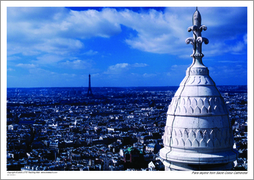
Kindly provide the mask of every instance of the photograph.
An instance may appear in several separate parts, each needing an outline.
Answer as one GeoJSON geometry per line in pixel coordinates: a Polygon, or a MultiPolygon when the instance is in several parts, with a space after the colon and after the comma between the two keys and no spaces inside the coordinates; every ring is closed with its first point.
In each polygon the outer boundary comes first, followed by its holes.
{"type": "Polygon", "coordinates": [[[1,1],[1,179],[143,179],[234,178],[253,178],[253,111],[253,28],[253,1],[218,1],[214,2],[196,1],[97,1],[21,2],[1,1]]]}

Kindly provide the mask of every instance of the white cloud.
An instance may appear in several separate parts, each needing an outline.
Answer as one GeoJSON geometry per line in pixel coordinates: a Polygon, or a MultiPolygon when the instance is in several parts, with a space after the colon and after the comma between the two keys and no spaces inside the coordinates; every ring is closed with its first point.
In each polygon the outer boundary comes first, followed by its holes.
{"type": "Polygon", "coordinates": [[[144,63],[136,63],[131,66],[136,67],[145,67],[149,65],[145,63],[144,63]]]}
{"type": "Polygon", "coordinates": [[[247,43],[247,35],[246,33],[243,37],[243,40],[246,45],[247,43]]]}
{"type": "Polygon", "coordinates": [[[29,72],[32,76],[37,77],[45,76],[52,77],[52,71],[51,71],[44,69],[36,67],[37,68],[33,68],[29,69],[29,72]]]}
{"type": "MultiPolygon", "coordinates": [[[[17,7],[19,8],[9,7],[7,13],[7,41],[8,39],[7,48],[7,55],[9,60],[14,59],[15,55],[21,54],[25,56],[37,56],[37,62],[33,61],[33,63],[47,64],[54,63],[63,60],[63,56],[67,59],[71,59],[76,53],[80,53],[85,47],[81,40],[82,39],[97,36],[107,38],[121,32],[120,24],[115,22],[113,18],[116,10],[105,10],[101,12],[93,10],[81,11],[72,11],[65,8],[58,8],[17,7]]],[[[94,55],[98,53],[97,51],[89,50],[84,53],[86,55],[94,55]]],[[[80,68],[85,68],[82,63],[80,68]]],[[[73,68],[77,68],[74,62],[73,68]]]]}
{"type": "MultiPolygon", "coordinates": [[[[129,11],[125,11],[123,20],[121,20],[123,24],[137,31],[137,36],[127,39],[126,42],[133,48],[148,52],[159,53],[166,53],[176,55],[185,58],[191,54],[191,46],[186,47],[184,44],[185,39],[192,36],[192,32],[188,33],[186,28],[192,25],[192,14],[194,13],[193,8],[167,8],[164,13],[153,10],[143,14],[129,11]]],[[[247,21],[245,8],[203,8],[199,8],[204,22],[209,29],[201,34],[212,42],[219,42],[223,44],[228,40],[235,40],[239,33],[246,31],[247,21]],[[236,19],[239,19],[239,24],[235,26],[236,19]]],[[[235,46],[227,46],[222,49],[219,47],[206,47],[203,49],[209,48],[209,51],[215,51],[218,53],[222,53],[225,48],[227,53],[235,53],[241,51],[245,46],[240,43],[235,46]]],[[[208,52],[211,55],[219,55],[208,52]]]]}
{"type": "Polygon", "coordinates": [[[120,24],[128,27],[136,31],[138,35],[131,38],[127,38],[126,41],[131,47],[144,51],[156,53],[170,53],[177,54],[179,41],[184,42],[187,34],[182,25],[186,21],[183,15],[176,16],[172,10],[167,10],[165,13],[151,9],[150,11],[138,13],[127,9],[118,11],[113,8],[105,8],[100,11],[93,10],[81,11],[73,11],[62,8],[23,8],[8,8],[8,44],[9,42],[8,54],[22,53],[26,52],[36,54],[42,52],[59,54],[70,53],[68,50],[80,49],[84,46],[77,38],[103,37],[108,38],[121,32],[121,28],[120,24]],[[26,43],[26,48],[22,46],[26,43]]]}
{"type": "Polygon", "coordinates": [[[126,72],[126,71],[131,69],[134,68],[138,68],[145,67],[149,66],[145,63],[136,63],[132,64],[126,63],[120,63],[113,65],[109,66],[106,72],[103,73],[108,74],[120,74],[126,72]]]}
{"type": "Polygon", "coordinates": [[[95,55],[99,52],[97,51],[90,50],[86,52],[83,54],[90,56],[95,55]]]}
{"type": "Polygon", "coordinates": [[[119,63],[115,65],[113,65],[108,67],[108,70],[104,73],[107,74],[119,74],[123,72],[124,71],[126,71],[129,66],[129,64],[127,63],[119,63]]]}
{"type": "Polygon", "coordinates": [[[16,65],[17,67],[28,68],[35,68],[37,66],[34,64],[26,64],[20,63],[16,65]]]}
{"type": "Polygon", "coordinates": [[[82,48],[83,47],[83,43],[81,41],[67,38],[53,38],[51,39],[47,39],[42,43],[35,46],[35,49],[40,51],[42,52],[54,54],[59,55],[68,55],[75,51],[76,51],[82,48]]]}
{"type": "Polygon", "coordinates": [[[51,78],[52,80],[52,78],[63,79],[61,80],[68,78],[66,77],[70,78],[78,76],[77,75],[73,73],[64,73],[56,72],[41,68],[35,67],[37,68],[33,68],[29,69],[30,76],[32,77],[36,77],[38,78],[42,77],[51,78]]]}
{"type": "Polygon", "coordinates": [[[90,60],[81,60],[77,59],[72,61],[67,61],[59,63],[59,66],[64,68],[73,69],[91,69],[92,67],[93,62],[90,60]]]}
{"type": "Polygon", "coordinates": [[[231,47],[233,48],[231,48],[233,52],[232,53],[236,52],[234,53],[240,53],[244,48],[245,47],[246,47],[243,42],[238,42],[233,46],[231,47]]]}
{"type": "MultiPolygon", "coordinates": [[[[74,11],[59,7],[55,8],[37,8],[33,7],[29,8],[21,7],[18,8],[10,7],[7,12],[8,16],[7,32],[8,42],[8,55],[12,55],[20,53],[24,55],[38,55],[42,53],[53,53],[51,54],[70,56],[72,52],[77,52],[85,47],[81,40],[86,38],[97,37],[107,38],[121,33],[121,24],[135,31],[137,35],[126,37],[125,42],[131,47],[143,51],[155,53],[166,53],[183,57],[189,57],[191,53],[191,46],[184,46],[185,39],[193,34],[187,32],[187,28],[192,25],[191,17],[194,12],[193,7],[183,8],[168,8],[163,12],[152,9],[148,11],[135,12],[127,9],[119,10],[112,8],[105,8],[100,11],[90,9],[85,11],[74,11]]],[[[246,21],[244,8],[210,8],[201,7],[199,10],[205,23],[208,27],[207,32],[203,33],[204,36],[209,35],[208,39],[213,40],[210,42],[219,42],[224,44],[220,37],[223,36],[223,40],[234,39],[241,30],[244,30],[245,26],[244,22],[246,21]],[[237,19],[242,20],[238,26],[233,25],[237,19]]],[[[240,43],[235,46],[228,48],[235,53],[240,51],[245,46],[240,43]]],[[[218,53],[221,47],[209,46],[210,56],[214,52],[218,53]]],[[[86,55],[95,55],[97,51],[88,50],[86,55]]],[[[246,42],[246,35],[243,42],[246,42]]]]}
{"type": "Polygon", "coordinates": [[[130,65],[127,63],[118,63],[118,64],[110,66],[109,65],[109,69],[114,71],[120,69],[125,69],[130,65]]]}
{"type": "Polygon", "coordinates": [[[234,79],[237,85],[238,84],[242,84],[244,82],[240,83],[241,80],[246,78],[248,73],[247,74],[247,70],[246,65],[240,64],[235,64],[235,62],[233,66],[232,67],[232,63],[225,63],[225,65],[216,66],[216,65],[209,67],[210,75],[216,83],[223,84],[227,83],[225,80],[230,79],[234,79]],[[221,78],[221,74],[225,74],[227,75],[223,78],[221,78]],[[221,81],[223,81],[224,79],[224,82],[221,81]]]}
{"type": "Polygon", "coordinates": [[[217,42],[209,44],[208,43],[209,47],[206,47],[205,50],[203,50],[204,55],[208,57],[219,55],[226,54],[226,53],[235,54],[242,54],[246,53],[247,44],[245,44],[244,37],[243,37],[242,41],[234,41],[234,43],[232,44],[227,43],[222,41],[223,42],[217,42]]]}
{"type": "Polygon", "coordinates": [[[156,76],[156,74],[146,73],[145,74],[144,72],[143,77],[148,78],[156,76]]]}
{"type": "Polygon", "coordinates": [[[16,70],[12,68],[8,68],[7,71],[14,71],[16,70]]]}
{"type": "Polygon", "coordinates": [[[183,31],[181,26],[177,23],[176,16],[168,12],[164,13],[160,11],[151,10],[146,13],[141,13],[133,12],[129,10],[127,10],[118,13],[120,14],[119,18],[122,24],[133,29],[137,31],[137,36],[132,38],[126,39],[126,43],[130,45],[133,48],[148,52],[159,53],[168,53],[177,54],[178,51],[177,48],[179,44],[179,40],[182,40],[184,43],[184,38],[185,38],[184,34],[188,34],[183,31]]]}
{"type": "Polygon", "coordinates": [[[64,59],[64,57],[53,55],[49,54],[45,54],[45,55],[37,57],[37,61],[35,61],[35,63],[42,64],[53,64],[58,62],[64,59]]]}
{"type": "Polygon", "coordinates": [[[20,60],[22,58],[18,56],[10,56],[6,59],[9,61],[16,60],[20,60]]]}
{"type": "Polygon", "coordinates": [[[93,37],[94,36],[105,37],[107,38],[113,35],[117,34],[121,32],[120,24],[115,22],[114,13],[115,15],[116,11],[117,10],[111,9],[112,10],[106,9],[101,12],[95,10],[79,11],[70,11],[70,14],[66,21],[64,22],[69,24],[68,29],[70,31],[77,35],[81,38],[93,37]]]}

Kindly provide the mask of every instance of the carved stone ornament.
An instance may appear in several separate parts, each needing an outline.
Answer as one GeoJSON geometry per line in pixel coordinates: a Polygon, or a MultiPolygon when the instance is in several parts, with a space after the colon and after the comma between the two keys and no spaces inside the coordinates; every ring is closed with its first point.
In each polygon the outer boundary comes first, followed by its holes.
{"type": "MultiPolygon", "coordinates": [[[[190,32],[193,31],[193,38],[190,37],[185,40],[185,41],[188,45],[190,42],[193,46],[193,55],[192,53],[191,57],[203,57],[204,55],[202,53],[202,43],[208,44],[209,42],[209,40],[208,39],[201,36],[201,34],[202,30],[206,31],[207,29],[208,28],[204,25],[201,25],[201,16],[198,10],[194,12],[193,19],[193,26],[192,26],[187,29],[189,33],[190,32]]],[[[199,60],[198,58],[197,60],[199,60]]]]}

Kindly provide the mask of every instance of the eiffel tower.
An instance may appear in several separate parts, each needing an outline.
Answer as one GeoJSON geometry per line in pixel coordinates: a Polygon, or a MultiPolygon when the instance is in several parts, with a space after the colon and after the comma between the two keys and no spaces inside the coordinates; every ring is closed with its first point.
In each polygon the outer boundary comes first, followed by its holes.
{"type": "Polygon", "coordinates": [[[88,89],[87,96],[93,96],[91,88],[91,75],[89,73],[89,85],[88,89]]]}

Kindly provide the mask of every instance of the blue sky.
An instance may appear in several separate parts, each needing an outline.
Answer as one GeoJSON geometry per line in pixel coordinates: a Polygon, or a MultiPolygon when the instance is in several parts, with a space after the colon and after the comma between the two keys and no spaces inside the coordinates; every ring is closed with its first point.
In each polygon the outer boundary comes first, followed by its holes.
{"type": "MultiPolygon", "coordinates": [[[[134,7],[116,7],[105,6],[96,8],[86,7],[7,7],[7,87],[88,87],[88,75],[91,74],[93,87],[136,86],[178,86],[184,77],[186,70],[192,63],[192,46],[185,43],[185,39],[192,36],[192,32],[187,32],[187,28],[192,25],[192,17],[195,7],[134,7]]],[[[202,31],[202,36],[209,39],[209,45],[203,45],[203,62],[209,69],[210,75],[217,85],[247,85],[247,7],[198,7],[202,17],[202,24],[207,26],[207,31],[202,31]]]]}

